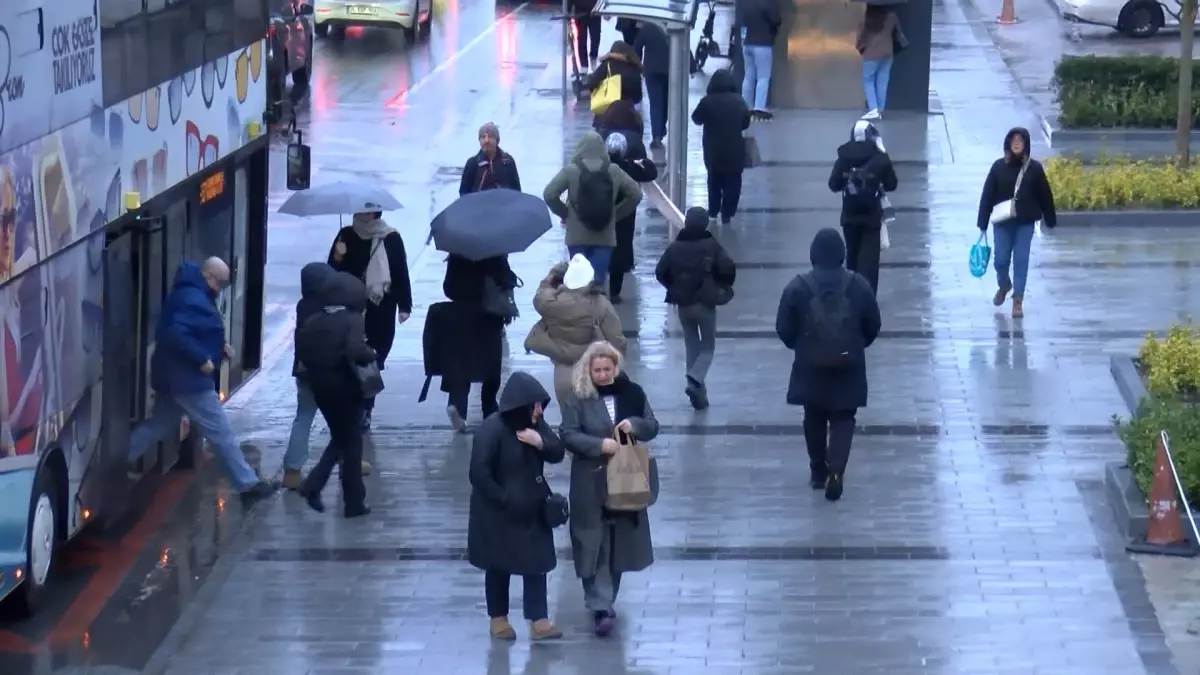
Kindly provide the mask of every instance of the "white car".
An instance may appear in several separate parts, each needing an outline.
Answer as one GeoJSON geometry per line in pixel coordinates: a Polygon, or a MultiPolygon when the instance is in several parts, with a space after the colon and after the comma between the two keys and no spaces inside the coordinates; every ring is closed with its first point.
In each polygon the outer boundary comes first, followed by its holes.
{"type": "Polygon", "coordinates": [[[1177,27],[1182,10],[1180,0],[1060,0],[1063,17],[1070,22],[1111,27],[1128,36],[1142,38],[1153,36],[1163,27],[1177,27]]]}
{"type": "Polygon", "coordinates": [[[396,0],[377,2],[366,1],[362,2],[333,0],[316,0],[314,15],[316,35],[323,37],[328,35],[331,29],[339,32],[348,26],[400,28],[409,40],[414,40],[427,34],[431,21],[430,0],[396,0]]]}

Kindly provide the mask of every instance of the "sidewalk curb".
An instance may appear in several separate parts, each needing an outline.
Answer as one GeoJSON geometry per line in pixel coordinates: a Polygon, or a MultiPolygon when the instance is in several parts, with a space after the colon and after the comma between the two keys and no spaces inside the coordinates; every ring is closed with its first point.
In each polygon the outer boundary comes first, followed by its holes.
{"type": "Polygon", "coordinates": [[[1059,211],[1058,216],[1058,224],[1070,227],[1109,227],[1134,225],[1148,227],[1178,227],[1200,225],[1200,210],[1192,209],[1129,209],[1123,210],[1072,211],[1059,211]]]}
{"type": "MultiPolygon", "coordinates": [[[[1057,114],[1040,115],[1040,125],[1050,147],[1059,154],[1080,156],[1085,159],[1093,159],[1108,156],[1118,156],[1142,159],[1169,157],[1175,154],[1176,130],[1129,127],[1093,128],[1061,128],[1057,114]]],[[[1200,131],[1191,131],[1190,136],[1190,145],[1193,153],[1200,153],[1200,131]]]]}

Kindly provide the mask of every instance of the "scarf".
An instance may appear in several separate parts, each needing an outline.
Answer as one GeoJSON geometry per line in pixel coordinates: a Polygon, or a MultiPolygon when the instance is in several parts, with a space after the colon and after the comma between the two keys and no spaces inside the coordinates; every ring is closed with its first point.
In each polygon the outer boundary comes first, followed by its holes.
{"type": "Polygon", "coordinates": [[[640,417],[645,414],[646,402],[646,397],[643,389],[631,380],[623,373],[619,373],[612,383],[605,385],[596,385],[597,394],[602,398],[610,396],[614,397],[616,413],[616,419],[613,420],[614,424],[631,417],[640,417]]]}
{"type": "Polygon", "coordinates": [[[355,218],[351,229],[363,240],[370,242],[370,252],[363,279],[367,289],[368,299],[378,306],[386,294],[390,291],[392,281],[388,256],[384,241],[387,236],[396,232],[381,218],[365,221],[355,218]]]}

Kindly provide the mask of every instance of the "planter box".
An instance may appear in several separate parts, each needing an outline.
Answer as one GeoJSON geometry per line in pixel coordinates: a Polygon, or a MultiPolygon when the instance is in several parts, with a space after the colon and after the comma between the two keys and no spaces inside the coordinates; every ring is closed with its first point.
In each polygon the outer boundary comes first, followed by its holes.
{"type": "Polygon", "coordinates": [[[1188,226],[1200,224],[1200,210],[1180,209],[1124,209],[1120,210],[1076,211],[1058,211],[1058,225],[1074,227],[1097,226],[1101,227],[1118,226],[1160,227],[1167,226],[1188,226]]]}
{"type": "MultiPolygon", "coordinates": [[[[1042,117],[1042,129],[1048,144],[1058,155],[1077,156],[1083,161],[1095,160],[1106,156],[1126,156],[1136,159],[1151,159],[1175,155],[1175,129],[1110,128],[1090,129],[1064,129],[1058,126],[1057,117],[1042,117]]],[[[1190,144],[1192,153],[1200,153],[1200,132],[1192,130],[1190,144]]]]}
{"type": "Polygon", "coordinates": [[[1110,371],[1119,392],[1126,405],[1130,417],[1136,412],[1141,400],[1147,396],[1146,388],[1137,369],[1134,357],[1123,355],[1112,355],[1110,359],[1110,371]]]}

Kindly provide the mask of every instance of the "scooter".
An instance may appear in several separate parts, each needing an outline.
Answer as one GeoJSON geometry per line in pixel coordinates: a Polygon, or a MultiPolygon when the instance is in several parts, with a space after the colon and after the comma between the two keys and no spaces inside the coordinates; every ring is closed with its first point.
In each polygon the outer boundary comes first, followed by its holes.
{"type": "Polygon", "coordinates": [[[702,29],[702,34],[693,54],[693,74],[702,70],[710,56],[721,57],[721,52],[719,46],[714,38],[714,28],[716,4],[715,0],[708,0],[708,14],[702,29]]]}

